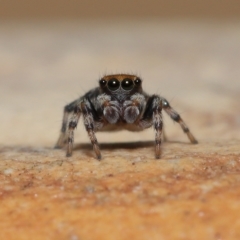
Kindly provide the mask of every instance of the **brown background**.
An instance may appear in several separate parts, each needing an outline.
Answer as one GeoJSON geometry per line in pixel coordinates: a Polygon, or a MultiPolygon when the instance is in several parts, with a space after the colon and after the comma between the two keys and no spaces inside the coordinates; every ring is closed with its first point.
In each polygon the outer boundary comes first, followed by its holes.
{"type": "Polygon", "coordinates": [[[144,18],[148,17],[167,18],[187,18],[220,19],[230,19],[239,18],[240,14],[240,5],[238,0],[228,0],[223,1],[211,0],[207,1],[197,0],[193,1],[189,0],[184,0],[180,1],[174,0],[170,0],[166,1],[162,0],[157,1],[155,0],[144,1],[146,0],[130,1],[126,0],[118,1],[105,0],[99,1],[89,0],[79,1],[73,0],[67,1],[61,0],[49,1],[45,0],[39,1],[21,0],[23,1],[3,0],[0,4],[0,18],[3,19],[77,19],[108,18],[131,17],[144,18]]]}

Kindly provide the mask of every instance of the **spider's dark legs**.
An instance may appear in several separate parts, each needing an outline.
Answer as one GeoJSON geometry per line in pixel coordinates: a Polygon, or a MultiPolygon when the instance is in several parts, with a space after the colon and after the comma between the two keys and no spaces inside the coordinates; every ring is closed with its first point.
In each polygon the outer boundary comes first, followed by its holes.
{"type": "Polygon", "coordinates": [[[69,114],[74,111],[74,110],[77,105],[77,101],[75,101],[65,106],[64,109],[62,124],[61,131],[60,135],[57,142],[55,146],[55,148],[62,148],[67,141],[67,133],[66,135],[67,126],[69,118],[69,114]]]}
{"type": "Polygon", "coordinates": [[[77,106],[74,108],[74,112],[70,119],[69,123],[68,124],[68,131],[67,136],[68,134],[67,143],[68,143],[67,148],[66,156],[68,157],[72,155],[73,144],[74,140],[74,129],[77,127],[78,121],[80,117],[81,112],[78,106],[77,106]]]}
{"type": "Polygon", "coordinates": [[[160,98],[156,96],[153,101],[153,106],[152,104],[153,112],[153,125],[155,132],[155,155],[156,159],[159,159],[161,155],[161,149],[162,131],[163,126],[162,117],[162,103],[160,98]]]}
{"type": "Polygon", "coordinates": [[[180,124],[181,127],[184,132],[185,133],[186,133],[188,137],[191,142],[191,143],[195,144],[199,143],[197,141],[185,123],[182,119],[180,115],[172,108],[166,99],[162,98],[162,106],[163,108],[172,119],[180,124]]]}
{"type": "Polygon", "coordinates": [[[93,117],[91,113],[91,110],[88,105],[86,101],[85,101],[81,103],[81,110],[83,115],[84,123],[86,130],[87,131],[94,150],[98,159],[100,160],[101,158],[100,148],[99,147],[98,142],[95,135],[94,128],[94,121],[93,117]]]}
{"type": "Polygon", "coordinates": [[[161,150],[162,132],[163,128],[162,113],[162,102],[160,97],[156,95],[152,95],[154,96],[149,97],[146,103],[146,106],[143,114],[141,119],[138,123],[141,129],[145,129],[151,127],[152,125],[155,131],[155,156],[158,160],[159,159],[161,155],[161,150]]]}

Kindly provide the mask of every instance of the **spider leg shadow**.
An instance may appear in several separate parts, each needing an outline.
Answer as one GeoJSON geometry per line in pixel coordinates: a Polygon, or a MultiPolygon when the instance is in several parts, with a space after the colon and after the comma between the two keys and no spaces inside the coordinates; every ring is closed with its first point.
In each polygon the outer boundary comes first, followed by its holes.
{"type": "MultiPolygon", "coordinates": [[[[123,142],[105,143],[98,144],[100,145],[100,149],[104,150],[119,149],[134,149],[146,147],[153,147],[154,145],[154,141],[138,141],[134,142],[123,142]]],[[[81,143],[79,144],[75,144],[74,150],[92,150],[92,146],[91,143],[81,143]]],[[[177,141],[164,141],[163,145],[166,143],[173,143],[186,144],[190,144],[192,143],[177,141]]]]}
{"type": "MultiPolygon", "coordinates": [[[[154,142],[152,141],[139,141],[135,142],[121,142],[107,143],[103,143],[99,144],[101,149],[103,150],[118,149],[132,149],[144,147],[149,147],[154,145],[154,142]]],[[[74,148],[76,150],[80,149],[84,150],[88,150],[92,149],[92,147],[91,143],[79,143],[81,144],[76,144],[74,148]]]]}

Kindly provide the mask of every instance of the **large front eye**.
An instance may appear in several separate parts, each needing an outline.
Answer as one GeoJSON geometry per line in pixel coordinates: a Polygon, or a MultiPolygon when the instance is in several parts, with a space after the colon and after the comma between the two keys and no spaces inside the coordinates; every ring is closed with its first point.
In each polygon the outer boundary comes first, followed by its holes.
{"type": "Polygon", "coordinates": [[[121,85],[124,90],[131,90],[133,87],[133,82],[130,78],[126,78],[122,81],[121,85]]]}
{"type": "Polygon", "coordinates": [[[108,86],[109,90],[114,91],[118,89],[120,85],[120,82],[115,78],[113,78],[108,81],[108,86]]]}

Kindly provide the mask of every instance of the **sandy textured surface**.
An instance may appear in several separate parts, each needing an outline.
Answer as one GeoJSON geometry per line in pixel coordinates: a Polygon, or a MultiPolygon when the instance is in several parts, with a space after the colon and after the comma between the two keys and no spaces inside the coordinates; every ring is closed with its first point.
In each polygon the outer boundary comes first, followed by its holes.
{"type": "Polygon", "coordinates": [[[240,24],[234,23],[142,22],[110,23],[80,22],[82,23],[16,24],[0,25],[0,101],[1,115],[0,132],[0,239],[68,239],[72,240],[97,239],[240,239],[240,67],[240,24]],[[75,145],[73,157],[65,159],[65,151],[52,149],[59,134],[63,106],[96,85],[101,74],[117,72],[137,73],[143,78],[146,92],[162,94],[181,115],[199,141],[199,145],[191,145],[177,124],[174,124],[164,115],[166,133],[169,141],[162,143],[162,160],[155,160],[153,142],[154,134],[152,129],[139,133],[102,133],[96,134],[101,145],[103,158],[101,162],[96,160],[81,122],[76,132],[75,145]]]}

